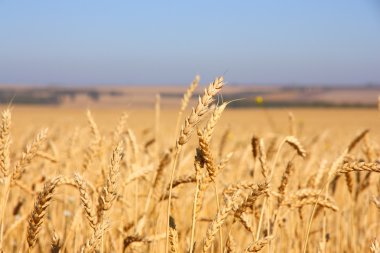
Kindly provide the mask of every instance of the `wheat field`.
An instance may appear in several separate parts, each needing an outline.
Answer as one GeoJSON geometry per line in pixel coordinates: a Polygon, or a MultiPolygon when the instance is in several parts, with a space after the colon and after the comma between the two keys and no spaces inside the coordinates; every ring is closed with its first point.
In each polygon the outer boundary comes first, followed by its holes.
{"type": "Polygon", "coordinates": [[[161,109],[159,99],[153,109],[100,109],[88,110],[54,107],[3,106],[0,131],[0,252],[261,252],[380,252],[380,247],[376,238],[380,231],[380,186],[379,133],[380,115],[376,109],[229,109],[229,102],[222,99],[224,80],[219,78],[205,88],[204,94],[199,99],[191,100],[194,90],[202,90],[196,77],[176,109],[161,109]]]}

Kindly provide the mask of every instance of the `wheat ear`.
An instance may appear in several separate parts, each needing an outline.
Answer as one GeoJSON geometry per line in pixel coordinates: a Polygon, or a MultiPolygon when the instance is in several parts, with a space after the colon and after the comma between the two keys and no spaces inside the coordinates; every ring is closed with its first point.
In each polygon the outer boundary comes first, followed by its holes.
{"type": "Polygon", "coordinates": [[[186,109],[190,99],[193,93],[198,86],[199,85],[200,77],[199,75],[196,75],[193,81],[183,96],[181,103],[181,105],[180,112],[184,112],[186,109]]]}
{"type": "Polygon", "coordinates": [[[160,160],[152,187],[153,191],[153,200],[156,201],[158,200],[161,195],[163,189],[164,179],[164,169],[170,164],[171,158],[171,152],[167,151],[162,157],[160,160]]]}
{"type": "Polygon", "coordinates": [[[350,153],[363,138],[369,133],[369,129],[366,129],[364,130],[357,135],[349,144],[347,149],[347,153],[350,153]]]}
{"type": "Polygon", "coordinates": [[[38,133],[36,137],[30,145],[27,145],[25,152],[24,151],[21,158],[16,164],[12,174],[12,179],[15,180],[19,180],[24,172],[26,167],[30,164],[33,159],[37,154],[42,145],[45,141],[47,136],[47,129],[43,129],[38,133]]]}
{"type": "Polygon", "coordinates": [[[97,225],[95,230],[91,237],[87,240],[81,248],[81,253],[89,253],[98,252],[97,249],[98,248],[104,234],[109,228],[109,224],[104,222],[101,224],[99,224],[97,225]]]}
{"type": "Polygon", "coordinates": [[[289,125],[289,129],[290,135],[295,136],[296,134],[295,119],[294,114],[292,112],[288,112],[289,125]]]}
{"type": "Polygon", "coordinates": [[[259,197],[264,194],[267,194],[268,189],[269,185],[266,183],[262,183],[264,184],[259,184],[254,186],[249,194],[248,194],[240,205],[241,206],[235,207],[235,212],[234,214],[235,218],[239,218],[242,214],[244,212],[248,209],[253,207],[258,197],[259,197]]]}
{"type": "Polygon", "coordinates": [[[306,197],[295,201],[289,202],[285,201],[284,200],[283,205],[286,205],[292,208],[300,208],[307,205],[319,205],[320,207],[324,207],[330,209],[334,211],[338,211],[339,209],[335,203],[328,199],[323,196],[321,198],[313,196],[309,197],[306,197]]]}
{"type": "Polygon", "coordinates": [[[46,183],[43,190],[39,193],[34,205],[33,211],[31,213],[29,217],[28,223],[27,234],[27,241],[30,249],[32,249],[35,244],[44,219],[45,213],[46,215],[46,210],[49,206],[51,202],[53,195],[55,189],[58,183],[59,183],[60,177],[56,177],[46,183]]]}
{"type": "Polygon", "coordinates": [[[186,109],[193,94],[195,90],[198,86],[199,85],[200,77],[199,75],[196,75],[194,79],[184,94],[183,97],[181,101],[181,107],[177,117],[177,119],[175,131],[177,132],[182,115],[186,109]]]}
{"type": "Polygon", "coordinates": [[[50,253],[59,253],[61,249],[61,245],[60,238],[56,232],[53,232],[53,234],[51,242],[51,246],[50,253]]]}
{"type": "Polygon", "coordinates": [[[122,143],[120,142],[113,152],[110,164],[108,177],[98,198],[98,205],[97,209],[98,223],[101,223],[104,217],[104,213],[110,209],[117,195],[118,180],[119,178],[120,163],[123,155],[122,143]]]}
{"type": "Polygon", "coordinates": [[[282,142],[280,143],[279,148],[276,153],[273,163],[272,168],[270,174],[269,180],[272,178],[279,156],[281,150],[284,144],[286,143],[294,149],[297,153],[297,154],[303,158],[307,157],[306,156],[306,152],[299,140],[296,137],[292,136],[286,136],[282,142]]]}
{"type": "Polygon", "coordinates": [[[8,177],[10,173],[9,169],[10,163],[10,149],[9,151],[11,141],[10,137],[11,115],[10,110],[8,109],[4,111],[3,111],[1,116],[0,135],[0,171],[3,173],[4,177],[8,177]]]}
{"type": "Polygon", "coordinates": [[[280,186],[278,187],[278,191],[280,195],[279,203],[278,204],[280,205],[285,195],[285,190],[288,184],[290,175],[294,170],[294,165],[292,162],[288,162],[288,163],[284,172],[282,176],[280,186]]]}
{"type": "Polygon", "coordinates": [[[210,142],[212,135],[215,129],[215,127],[221,116],[223,112],[228,104],[229,103],[225,102],[219,106],[216,107],[213,112],[210,118],[207,123],[207,124],[203,130],[202,135],[206,142],[210,142]]]}
{"type": "Polygon", "coordinates": [[[207,141],[201,133],[201,131],[198,131],[200,152],[202,156],[202,159],[208,172],[208,174],[210,178],[212,181],[215,180],[217,171],[217,167],[215,164],[213,156],[211,152],[209,142],[207,142],[207,141]]]}
{"type": "Polygon", "coordinates": [[[225,147],[227,143],[227,140],[230,136],[230,129],[228,126],[227,128],[224,132],[222,136],[220,141],[219,148],[218,156],[221,157],[223,156],[225,147]]]}
{"type": "Polygon", "coordinates": [[[86,171],[91,164],[94,158],[99,151],[100,149],[102,139],[101,136],[99,129],[92,115],[90,110],[87,110],[87,119],[90,127],[92,138],[91,137],[91,142],[84,155],[84,158],[82,166],[82,172],[86,171]]]}
{"type": "Polygon", "coordinates": [[[254,135],[251,139],[251,141],[252,155],[254,160],[258,157],[259,151],[259,139],[258,137],[254,135]]]}
{"type": "Polygon", "coordinates": [[[0,171],[3,175],[4,184],[3,189],[1,193],[2,200],[0,202],[1,211],[0,214],[0,251],[2,250],[3,236],[4,225],[5,211],[7,204],[10,190],[11,180],[9,166],[10,168],[10,136],[11,114],[7,108],[2,114],[2,119],[0,127],[0,171]]]}
{"type": "MultiPolygon", "coordinates": [[[[184,175],[179,177],[174,180],[173,181],[173,187],[171,188],[175,189],[174,188],[183,184],[193,183],[196,182],[196,176],[194,175],[184,175]]],[[[166,188],[169,189],[169,186],[166,188]]]]}
{"type": "Polygon", "coordinates": [[[190,138],[195,127],[200,121],[208,110],[209,106],[212,102],[214,97],[222,88],[224,84],[223,77],[219,77],[214,80],[204,92],[203,96],[199,98],[197,106],[192,110],[191,114],[187,117],[183,126],[181,130],[176,144],[178,148],[185,144],[190,138]]]}
{"type": "Polygon", "coordinates": [[[109,228],[109,224],[105,220],[106,216],[105,215],[107,211],[111,208],[113,203],[116,198],[118,191],[117,192],[119,173],[120,168],[120,164],[123,155],[122,142],[120,142],[114,150],[112,155],[109,169],[109,173],[106,181],[100,193],[98,198],[97,215],[97,224],[94,229],[94,231],[91,238],[88,239],[85,244],[82,248],[82,252],[91,252],[96,251],[101,240],[106,229],[109,228]]]}
{"type": "Polygon", "coordinates": [[[288,136],[285,138],[285,142],[291,146],[291,147],[295,149],[298,155],[304,158],[306,157],[306,152],[299,140],[296,137],[292,136],[288,136]]]}
{"type": "Polygon", "coordinates": [[[81,202],[85,211],[86,215],[86,216],[91,226],[94,230],[97,223],[97,218],[93,204],[93,202],[88,192],[86,181],[78,174],[75,174],[75,181],[78,188],[80,194],[81,202]]]}
{"type": "MultiPolygon", "coordinates": [[[[372,253],[380,253],[380,247],[379,243],[376,238],[372,241],[370,248],[371,252],[372,253]]],[[[380,96],[379,98],[379,110],[380,108],[380,96]]]]}
{"type": "Polygon", "coordinates": [[[126,125],[128,117],[129,117],[127,113],[125,112],[123,112],[115,129],[113,133],[113,143],[116,144],[120,140],[126,125]]]}
{"type": "Polygon", "coordinates": [[[340,174],[348,173],[354,171],[364,171],[375,172],[379,173],[380,171],[380,164],[376,162],[372,163],[362,162],[351,162],[349,163],[344,163],[342,167],[340,168],[338,168],[337,173],[340,174]]]}
{"type": "Polygon", "coordinates": [[[137,161],[138,155],[138,147],[136,137],[134,133],[131,129],[128,129],[127,132],[127,137],[131,148],[132,158],[131,157],[132,163],[135,163],[137,161]]]}
{"type": "Polygon", "coordinates": [[[170,217],[170,222],[169,227],[170,225],[169,234],[170,253],[179,253],[179,252],[178,233],[176,227],[175,221],[173,217],[170,217]]]}
{"type": "Polygon", "coordinates": [[[226,253],[236,253],[237,251],[237,246],[235,240],[234,240],[232,235],[230,233],[226,242],[226,253]]]}
{"type": "Polygon", "coordinates": [[[273,239],[273,236],[269,236],[262,239],[258,240],[254,242],[247,248],[245,252],[258,252],[273,239]]]}
{"type": "Polygon", "coordinates": [[[201,153],[209,175],[212,181],[214,181],[216,177],[216,175],[218,168],[215,164],[213,156],[211,152],[210,145],[210,141],[216,125],[228,103],[223,103],[223,104],[217,107],[216,108],[213,113],[203,131],[198,130],[199,144],[201,153]]]}
{"type": "Polygon", "coordinates": [[[163,233],[161,234],[149,236],[145,236],[137,235],[138,234],[128,236],[124,239],[123,244],[123,252],[127,251],[126,250],[129,246],[130,245],[135,242],[149,243],[160,240],[165,238],[165,234],[163,233]]]}
{"type": "Polygon", "coordinates": [[[202,252],[204,253],[208,251],[211,246],[211,245],[215,238],[216,233],[217,233],[223,224],[226,220],[231,211],[233,210],[234,206],[236,206],[240,199],[240,191],[237,191],[234,195],[229,198],[228,198],[226,203],[218,212],[216,216],[209,226],[207,230],[206,235],[203,246],[202,252]]]}
{"type": "Polygon", "coordinates": [[[268,179],[269,175],[268,176],[269,171],[267,165],[267,163],[265,149],[264,143],[263,139],[260,138],[258,141],[258,157],[260,164],[261,168],[261,172],[263,177],[266,183],[267,181],[268,183],[269,177],[268,179]]]}

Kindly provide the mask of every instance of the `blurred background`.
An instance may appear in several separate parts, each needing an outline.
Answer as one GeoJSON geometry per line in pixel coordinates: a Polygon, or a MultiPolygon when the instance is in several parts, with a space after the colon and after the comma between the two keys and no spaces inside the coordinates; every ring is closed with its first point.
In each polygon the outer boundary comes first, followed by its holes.
{"type": "Polygon", "coordinates": [[[0,104],[45,105],[81,107],[153,107],[156,93],[160,93],[163,107],[178,106],[178,101],[197,73],[201,75],[201,84],[208,84],[215,76],[223,75],[228,84],[223,93],[224,99],[245,98],[230,105],[240,107],[375,107],[380,89],[380,2],[375,0],[260,1],[74,1],[20,1],[0,0],[0,104]]]}

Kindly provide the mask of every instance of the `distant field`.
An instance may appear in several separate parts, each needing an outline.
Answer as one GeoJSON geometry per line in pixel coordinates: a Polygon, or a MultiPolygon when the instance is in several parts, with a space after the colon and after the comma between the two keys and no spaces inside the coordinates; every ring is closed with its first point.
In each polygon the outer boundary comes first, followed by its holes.
{"type": "MultiPolygon", "coordinates": [[[[355,134],[355,132],[365,127],[371,128],[371,133],[380,135],[380,114],[376,109],[372,108],[345,109],[343,108],[294,108],[282,109],[278,108],[264,109],[248,109],[230,108],[228,107],[220,121],[221,126],[217,129],[216,134],[225,130],[225,128],[229,127],[238,133],[242,130],[253,133],[259,132],[274,132],[278,134],[286,134],[288,131],[288,112],[292,112],[295,116],[297,121],[296,123],[298,128],[305,133],[314,132],[319,129],[322,131],[327,131],[334,136],[338,135],[355,134]]],[[[81,109],[75,108],[35,106],[19,106],[15,105],[12,110],[14,116],[13,118],[15,126],[25,126],[32,121],[34,128],[53,125],[60,128],[67,125],[73,130],[76,126],[84,128],[87,122],[86,117],[86,108],[81,109]]],[[[123,111],[127,112],[129,115],[128,125],[135,130],[138,135],[142,134],[146,129],[151,128],[155,120],[155,114],[153,109],[133,108],[93,108],[89,107],[97,120],[100,128],[109,131],[116,125],[119,118],[123,111]]],[[[178,110],[166,108],[161,111],[161,118],[160,127],[166,134],[174,136],[175,120],[178,110]]],[[[15,128],[22,131],[22,127],[15,128]]]]}
{"type": "MultiPolygon", "coordinates": [[[[154,105],[155,95],[160,94],[162,99],[161,103],[163,107],[176,108],[186,88],[185,86],[147,86],[141,87],[137,86],[88,88],[30,87],[17,88],[9,86],[0,86],[0,103],[7,104],[11,101],[15,104],[27,104],[54,105],[76,107],[85,107],[89,106],[100,107],[118,107],[141,108],[150,108],[154,105]]],[[[304,87],[284,86],[263,86],[257,85],[247,86],[228,84],[223,93],[223,99],[228,100],[244,99],[235,102],[230,106],[237,107],[257,107],[256,98],[259,96],[263,98],[265,107],[297,107],[301,106],[314,107],[375,107],[377,104],[377,99],[380,92],[380,86],[354,86],[350,87],[346,86],[329,87],[317,86],[304,87]]],[[[194,93],[199,94],[203,91],[199,91],[194,93]]]]}

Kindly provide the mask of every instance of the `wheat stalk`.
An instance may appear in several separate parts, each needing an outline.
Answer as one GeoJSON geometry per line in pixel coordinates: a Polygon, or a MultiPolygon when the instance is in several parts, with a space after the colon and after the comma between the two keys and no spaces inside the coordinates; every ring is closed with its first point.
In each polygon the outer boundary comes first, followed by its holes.
{"type": "Polygon", "coordinates": [[[204,92],[204,96],[199,97],[197,107],[193,108],[191,114],[185,120],[185,122],[181,129],[179,136],[176,142],[175,155],[174,161],[172,167],[170,177],[170,183],[168,200],[167,209],[166,242],[165,251],[167,253],[169,244],[169,222],[171,202],[172,190],[172,185],[173,183],[175,170],[177,165],[177,161],[183,145],[187,143],[191,136],[195,126],[198,124],[205,114],[209,109],[209,106],[212,102],[215,95],[220,91],[224,84],[223,77],[219,77],[214,80],[208,87],[204,92]]]}
{"type": "Polygon", "coordinates": [[[194,246],[194,242],[195,234],[197,219],[202,203],[199,202],[202,201],[205,188],[202,184],[203,184],[202,171],[200,157],[199,152],[197,152],[194,163],[195,174],[196,184],[194,195],[193,205],[192,210],[192,216],[191,233],[190,244],[190,248],[189,252],[193,252],[194,246]]]}

